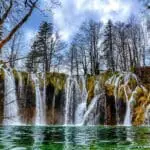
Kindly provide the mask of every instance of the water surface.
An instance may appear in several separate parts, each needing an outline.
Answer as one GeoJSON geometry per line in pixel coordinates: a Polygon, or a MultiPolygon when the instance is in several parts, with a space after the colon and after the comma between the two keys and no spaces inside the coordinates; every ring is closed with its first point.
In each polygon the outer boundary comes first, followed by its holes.
{"type": "Polygon", "coordinates": [[[19,126],[21,127],[15,126],[8,126],[4,127],[0,127],[0,149],[9,150],[131,150],[138,150],[136,149],[143,150],[150,150],[150,128],[146,127],[106,127],[98,126],[76,127],[72,127],[74,126],[67,127],[55,126],[45,127],[19,126]]]}

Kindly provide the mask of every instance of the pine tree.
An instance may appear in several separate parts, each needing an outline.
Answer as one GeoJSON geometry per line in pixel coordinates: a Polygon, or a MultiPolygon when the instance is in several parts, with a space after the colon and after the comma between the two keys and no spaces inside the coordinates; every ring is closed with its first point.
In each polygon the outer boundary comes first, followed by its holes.
{"type": "Polygon", "coordinates": [[[41,64],[43,68],[43,71],[47,71],[46,72],[50,71],[50,67],[52,59],[52,56],[54,52],[54,40],[52,36],[53,34],[53,27],[52,23],[43,22],[40,27],[39,30],[38,35],[37,35],[35,40],[31,48],[31,51],[28,56],[27,64],[27,68],[33,70],[30,68],[36,67],[31,63],[41,64]]]}
{"type": "Polygon", "coordinates": [[[53,28],[52,24],[46,23],[48,22],[43,22],[41,26],[40,25],[40,29],[38,35],[38,52],[41,56],[41,61],[43,62],[45,71],[49,71],[50,69],[51,60],[51,56],[53,52],[53,48],[52,45],[53,41],[52,40],[53,28]]]}
{"type": "Polygon", "coordinates": [[[114,55],[114,41],[113,28],[113,24],[111,20],[109,20],[105,28],[104,35],[104,43],[103,41],[104,46],[104,50],[105,58],[107,62],[107,68],[113,71],[115,71],[115,62],[114,58],[115,60],[114,55]]]}
{"type": "Polygon", "coordinates": [[[36,72],[37,70],[38,64],[40,63],[39,60],[40,55],[39,54],[37,50],[38,47],[36,46],[38,45],[36,41],[35,40],[31,48],[31,51],[28,55],[26,63],[26,67],[28,72],[36,72]]]}

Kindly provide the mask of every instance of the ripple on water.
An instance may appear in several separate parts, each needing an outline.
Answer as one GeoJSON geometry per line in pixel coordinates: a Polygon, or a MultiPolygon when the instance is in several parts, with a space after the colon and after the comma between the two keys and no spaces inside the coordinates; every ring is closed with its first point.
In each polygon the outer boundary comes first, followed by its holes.
{"type": "Polygon", "coordinates": [[[130,149],[135,150],[139,149],[142,150],[146,149],[149,150],[150,148],[150,141],[149,143],[150,135],[150,128],[146,127],[113,127],[91,126],[79,126],[75,127],[71,126],[69,127],[59,126],[43,127],[21,126],[8,126],[6,127],[0,127],[0,149],[23,150],[28,150],[32,149],[39,150],[75,150],[73,149],[80,150],[120,150],[125,150],[130,149]]]}

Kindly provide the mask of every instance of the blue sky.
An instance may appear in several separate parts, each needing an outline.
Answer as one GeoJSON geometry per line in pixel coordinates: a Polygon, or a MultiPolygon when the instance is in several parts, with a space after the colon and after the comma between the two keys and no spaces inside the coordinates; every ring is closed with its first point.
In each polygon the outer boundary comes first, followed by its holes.
{"type": "Polygon", "coordinates": [[[42,21],[47,21],[49,22],[51,18],[50,19],[50,15],[48,16],[45,15],[38,10],[36,8],[32,15],[26,23],[24,24],[23,29],[25,37],[26,42],[30,44],[30,40],[33,38],[34,38],[35,35],[38,30],[39,27],[42,21]]]}
{"type": "MultiPolygon", "coordinates": [[[[55,28],[58,29],[60,34],[62,38],[63,39],[67,41],[70,37],[74,35],[74,34],[85,19],[93,18],[96,21],[102,21],[100,22],[105,23],[109,20],[107,19],[111,19],[114,21],[125,21],[130,17],[131,13],[135,15],[138,14],[139,10],[140,10],[141,6],[137,0],[60,0],[61,4],[61,6],[54,9],[53,10],[53,17],[55,28]]],[[[43,20],[50,21],[51,21],[51,14],[48,10],[44,16],[39,10],[35,10],[31,17],[28,21],[24,26],[23,28],[25,33],[25,40],[26,40],[28,44],[30,44],[39,27],[39,26],[43,20]]],[[[50,3],[49,5],[50,0],[41,0],[41,9],[44,10],[49,9],[50,3]]]]}

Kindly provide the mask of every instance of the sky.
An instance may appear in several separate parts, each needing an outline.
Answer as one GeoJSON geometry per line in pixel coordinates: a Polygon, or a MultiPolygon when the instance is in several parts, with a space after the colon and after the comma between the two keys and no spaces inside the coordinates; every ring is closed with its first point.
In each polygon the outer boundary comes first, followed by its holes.
{"type": "Polygon", "coordinates": [[[35,35],[39,27],[39,26],[43,20],[50,22],[52,19],[52,15],[53,13],[53,20],[55,28],[56,29],[58,30],[60,35],[63,40],[67,41],[76,33],[83,21],[84,21],[91,18],[98,22],[101,21],[104,25],[110,18],[114,21],[127,21],[127,20],[131,14],[136,15],[137,15],[141,8],[141,7],[140,3],[135,0],[60,0],[61,6],[52,9],[52,13],[50,11],[46,11],[43,16],[43,10],[48,10],[50,5],[50,3],[49,5],[50,0],[39,0],[41,1],[40,8],[42,10],[35,10],[31,17],[28,21],[24,26],[23,28],[25,32],[25,39],[28,44],[32,42],[35,35]]]}

